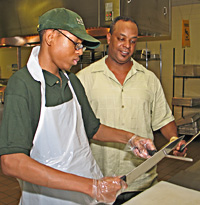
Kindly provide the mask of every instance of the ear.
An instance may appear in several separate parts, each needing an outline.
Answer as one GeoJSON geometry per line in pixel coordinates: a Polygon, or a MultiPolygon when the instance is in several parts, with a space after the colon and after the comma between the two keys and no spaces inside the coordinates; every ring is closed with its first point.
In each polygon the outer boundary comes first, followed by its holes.
{"type": "Polygon", "coordinates": [[[108,46],[110,44],[111,34],[109,33],[107,33],[107,40],[108,46]]]}
{"type": "Polygon", "coordinates": [[[47,31],[46,29],[45,36],[44,35],[45,39],[44,39],[46,43],[46,44],[50,46],[54,38],[55,33],[54,30],[52,30],[48,29],[47,31]]]}

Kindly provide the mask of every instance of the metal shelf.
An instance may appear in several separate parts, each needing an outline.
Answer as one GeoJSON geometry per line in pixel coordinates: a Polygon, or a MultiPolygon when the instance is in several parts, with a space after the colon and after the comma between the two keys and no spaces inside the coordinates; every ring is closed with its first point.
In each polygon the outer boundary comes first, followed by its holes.
{"type": "Polygon", "coordinates": [[[160,74],[159,79],[160,77],[160,81],[162,84],[162,46],[160,43],[160,53],[158,54],[152,54],[154,55],[151,54],[149,58],[148,51],[147,41],[146,43],[146,53],[145,55],[139,54],[141,55],[134,55],[133,58],[137,61],[141,61],[146,62],[145,68],[146,67],[148,70],[149,66],[149,62],[152,61],[158,61],[161,63],[159,64],[160,70],[160,74]]]}
{"type": "Polygon", "coordinates": [[[200,97],[186,97],[185,94],[185,79],[189,78],[193,79],[198,78],[200,78],[200,65],[189,65],[185,64],[185,48],[183,51],[183,64],[177,65],[175,63],[175,47],[173,50],[173,89],[172,108],[172,112],[174,115],[174,107],[176,106],[180,106],[182,107],[181,114],[181,118],[177,120],[178,133],[180,134],[193,135],[197,133],[200,129],[200,118],[199,120],[200,113],[188,114],[190,115],[185,116],[184,113],[184,107],[188,107],[192,108],[196,107],[200,105],[200,97]],[[180,97],[175,97],[175,79],[177,78],[182,78],[182,96],[180,97]]]}

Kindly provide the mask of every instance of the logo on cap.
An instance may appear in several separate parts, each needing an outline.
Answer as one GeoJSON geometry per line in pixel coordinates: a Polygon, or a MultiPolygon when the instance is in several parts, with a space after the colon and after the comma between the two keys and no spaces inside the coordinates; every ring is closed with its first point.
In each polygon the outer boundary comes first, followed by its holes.
{"type": "Polygon", "coordinates": [[[83,20],[80,18],[76,18],[78,24],[83,25],[84,25],[83,20]]]}

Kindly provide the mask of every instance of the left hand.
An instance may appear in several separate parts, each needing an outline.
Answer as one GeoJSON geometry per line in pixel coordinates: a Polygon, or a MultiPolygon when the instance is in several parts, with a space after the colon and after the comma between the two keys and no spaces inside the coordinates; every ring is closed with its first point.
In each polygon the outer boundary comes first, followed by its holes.
{"type": "Polygon", "coordinates": [[[147,149],[148,150],[156,150],[156,148],[152,140],[148,138],[145,138],[135,135],[129,140],[128,145],[132,146],[131,147],[131,149],[136,156],[147,159],[147,158],[151,157],[148,153],[147,149]]]}
{"type": "Polygon", "coordinates": [[[186,143],[186,141],[185,140],[181,140],[174,150],[173,151],[173,155],[178,156],[186,156],[187,152],[186,154],[187,149],[186,147],[182,152],[179,151],[181,147],[181,145],[187,144],[186,143]]]}
{"type": "Polygon", "coordinates": [[[100,179],[93,179],[93,186],[92,193],[92,197],[99,202],[108,203],[110,204],[111,202],[113,203],[116,199],[117,195],[121,189],[122,190],[123,190],[127,188],[129,186],[123,180],[118,177],[104,177],[100,179]]]}

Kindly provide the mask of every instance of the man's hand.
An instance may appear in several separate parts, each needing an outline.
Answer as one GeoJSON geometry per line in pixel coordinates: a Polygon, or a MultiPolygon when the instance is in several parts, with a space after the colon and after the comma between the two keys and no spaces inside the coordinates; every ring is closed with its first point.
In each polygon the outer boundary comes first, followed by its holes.
{"type": "Polygon", "coordinates": [[[187,144],[186,143],[186,141],[185,140],[181,140],[174,150],[173,151],[173,155],[178,156],[184,156],[185,157],[187,153],[186,154],[187,149],[186,147],[183,151],[180,151],[181,147],[181,145],[187,144]]]}
{"type": "Polygon", "coordinates": [[[147,158],[151,157],[148,152],[148,150],[156,150],[156,148],[152,140],[148,138],[144,138],[136,135],[134,135],[129,141],[127,145],[130,146],[131,149],[136,156],[147,159],[147,158]]]}
{"type": "Polygon", "coordinates": [[[106,177],[96,180],[94,178],[93,183],[93,198],[99,202],[106,203],[110,203],[115,201],[118,193],[121,189],[123,189],[127,188],[127,184],[121,179],[118,177],[106,177]]]}

